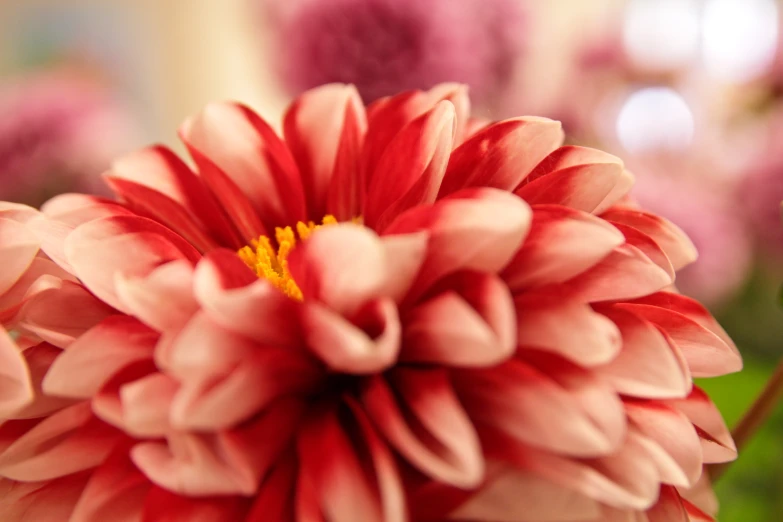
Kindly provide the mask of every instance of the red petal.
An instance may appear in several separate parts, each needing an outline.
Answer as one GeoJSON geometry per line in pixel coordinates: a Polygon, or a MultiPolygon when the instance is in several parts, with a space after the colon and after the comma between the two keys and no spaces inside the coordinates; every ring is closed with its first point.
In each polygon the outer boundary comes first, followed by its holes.
{"type": "Polygon", "coordinates": [[[391,300],[382,299],[370,302],[358,311],[355,324],[328,308],[314,302],[305,302],[301,310],[301,319],[306,343],[312,352],[332,370],[352,374],[371,374],[390,368],[397,360],[400,347],[401,328],[396,306],[391,300]]]}
{"type": "Polygon", "coordinates": [[[93,293],[107,303],[118,309],[124,310],[114,287],[115,276],[119,273],[135,276],[146,275],[158,266],[172,260],[186,259],[194,263],[202,256],[192,246],[179,236],[153,221],[145,218],[126,216],[117,216],[92,221],[81,225],[68,236],[65,243],[66,257],[76,274],[93,293]]]}
{"type": "Polygon", "coordinates": [[[247,508],[247,503],[246,499],[236,496],[224,498],[218,497],[196,498],[183,496],[155,487],[146,498],[142,522],[235,522],[242,520],[247,508]]]}
{"type": "Polygon", "coordinates": [[[417,468],[427,475],[441,482],[465,488],[475,487],[483,478],[484,464],[478,439],[471,422],[454,393],[445,372],[436,370],[395,370],[389,377],[390,383],[380,376],[375,376],[368,379],[362,392],[362,401],[370,417],[390,444],[417,468]]]}
{"type": "Polygon", "coordinates": [[[405,126],[390,144],[378,164],[368,188],[367,197],[362,213],[366,226],[381,231],[401,213],[413,207],[435,201],[445,172],[455,136],[455,108],[450,102],[442,101],[431,110],[405,126]]]}
{"type": "Polygon", "coordinates": [[[660,495],[657,503],[645,513],[649,522],[689,522],[689,517],[681,498],[674,487],[666,485],[662,485],[660,495]]]}
{"type": "Polygon", "coordinates": [[[248,107],[234,103],[213,103],[208,105],[182,129],[183,140],[209,160],[235,184],[238,189],[251,203],[267,230],[272,230],[277,226],[285,226],[305,219],[305,203],[302,183],[294,159],[286,146],[269,125],[248,107]]]}
{"type": "Polygon", "coordinates": [[[655,241],[647,235],[632,227],[619,223],[613,223],[617,229],[621,231],[625,238],[626,243],[637,248],[642,252],[654,263],[667,273],[673,282],[675,278],[675,271],[668,257],[655,241]]]}
{"type": "MultiPolygon", "coordinates": [[[[606,408],[606,413],[621,412],[621,403],[614,393],[599,393],[600,403],[587,409],[579,395],[580,387],[573,388],[565,381],[561,383],[555,378],[520,360],[513,359],[495,368],[486,370],[466,370],[455,374],[455,387],[471,418],[496,428],[518,441],[563,454],[584,457],[608,454],[616,448],[624,428],[622,423],[600,421],[593,407],[606,408]]],[[[598,385],[583,376],[582,381],[589,385],[598,385]]]]}
{"type": "Polygon", "coordinates": [[[503,277],[514,291],[530,287],[564,282],[582,273],[595,265],[623,243],[623,236],[617,229],[605,221],[590,214],[565,207],[548,205],[538,205],[533,208],[531,231],[519,251],[503,272],[503,277]]]}
{"type": "Polygon", "coordinates": [[[14,285],[31,265],[39,249],[39,242],[33,232],[19,222],[8,219],[0,218],[0,266],[4,267],[0,273],[0,296],[14,285]]]}
{"type": "Polygon", "coordinates": [[[216,323],[233,332],[239,333],[263,344],[294,347],[300,345],[300,332],[296,322],[296,311],[298,304],[281,292],[265,279],[261,279],[251,272],[235,253],[227,250],[217,250],[212,252],[197,265],[194,277],[193,290],[201,308],[216,323]]]}
{"type": "Polygon", "coordinates": [[[695,385],[689,396],[684,399],[667,401],[668,403],[683,412],[697,428],[697,432],[701,440],[703,454],[705,463],[720,463],[734,460],[737,456],[736,447],[729,431],[724,422],[720,412],[711,401],[705,392],[695,385]]]}
{"type": "Polygon", "coordinates": [[[614,188],[621,178],[623,170],[621,164],[615,163],[594,163],[585,165],[579,165],[554,171],[531,181],[517,189],[515,193],[530,204],[556,204],[587,212],[593,212],[614,188]]]}
{"type": "Polygon", "coordinates": [[[193,267],[187,260],[177,260],[165,264],[155,269],[146,276],[135,277],[118,274],[115,280],[116,293],[123,304],[132,314],[151,327],[159,331],[177,330],[183,326],[198,309],[198,304],[193,295],[193,267]]]}
{"type": "Polygon", "coordinates": [[[278,458],[274,469],[267,476],[254,500],[253,506],[244,522],[266,522],[272,520],[276,522],[295,522],[293,497],[296,486],[297,465],[292,458],[278,458]]]}
{"type": "Polygon", "coordinates": [[[539,348],[559,355],[580,365],[593,366],[609,362],[617,356],[622,346],[620,335],[617,326],[605,317],[593,311],[589,305],[572,300],[564,299],[557,295],[549,295],[544,292],[534,292],[522,295],[515,300],[517,314],[517,345],[539,348]]]}
{"type": "Polygon", "coordinates": [[[508,263],[519,248],[529,229],[531,216],[530,210],[524,202],[509,193],[495,189],[483,188],[473,188],[458,192],[430,206],[417,207],[399,216],[385,231],[390,235],[426,231],[430,236],[427,256],[414,289],[419,297],[434,282],[444,276],[459,270],[472,270],[496,273],[508,263]]]}
{"type": "Polygon", "coordinates": [[[69,520],[71,522],[104,522],[108,520],[115,522],[138,522],[142,514],[145,499],[152,486],[148,479],[136,468],[128,458],[126,447],[122,447],[92,474],[69,520]]]}
{"type": "Polygon", "coordinates": [[[635,303],[622,303],[617,306],[630,311],[658,326],[672,338],[675,343],[681,350],[693,375],[697,377],[709,377],[721,375],[741,370],[742,362],[740,355],[733,344],[727,344],[721,337],[685,315],[673,310],[639,301],[635,303]]]}
{"type": "Polygon", "coordinates": [[[111,175],[162,194],[180,206],[216,240],[220,243],[235,248],[242,247],[246,243],[240,238],[223,211],[202,180],[175,154],[163,145],[146,148],[123,157],[112,163],[111,175]]]}
{"type": "Polygon", "coordinates": [[[292,152],[300,171],[307,208],[307,218],[318,222],[327,212],[328,199],[335,205],[328,210],[339,210],[341,215],[337,219],[350,219],[356,215],[344,215],[358,208],[359,187],[358,156],[358,146],[365,131],[366,125],[364,110],[357,91],[353,86],[330,84],[308,91],[299,97],[289,108],[284,118],[284,132],[286,143],[292,152]],[[334,187],[330,198],[330,184],[334,187]],[[338,193],[344,189],[347,193],[338,193]]]}
{"type": "Polygon", "coordinates": [[[693,426],[687,417],[677,409],[653,401],[626,401],[625,408],[632,426],[650,442],[649,449],[652,459],[657,464],[662,482],[685,487],[693,486],[702,474],[703,463],[699,438],[693,426]]]}
{"type": "Polygon", "coordinates": [[[4,419],[31,403],[35,397],[28,368],[24,358],[14,342],[4,329],[0,327],[0,419],[4,419]]]}
{"type": "Polygon", "coordinates": [[[87,471],[50,481],[38,482],[16,482],[6,479],[0,479],[0,496],[3,500],[0,504],[0,516],[4,522],[50,522],[70,521],[73,510],[83,491],[85,485],[90,475],[87,471]]]}
{"type": "Polygon", "coordinates": [[[691,374],[679,348],[671,342],[669,337],[653,324],[630,312],[617,306],[603,306],[597,309],[612,321],[619,329],[622,336],[622,348],[618,356],[597,371],[608,380],[621,393],[634,397],[658,399],[684,397],[689,393],[692,385],[691,374]]]}
{"type": "Polygon", "coordinates": [[[94,467],[101,463],[112,450],[118,439],[118,435],[115,430],[93,416],[88,402],[83,402],[60,411],[48,417],[17,439],[0,454],[0,474],[13,480],[32,481],[46,480],[64,476],[94,467]]]}
{"type": "Polygon", "coordinates": [[[159,335],[132,317],[116,315],[107,318],[81,336],[64,351],[52,365],[43,382],[44,389],[48,394],[74,398],[91,398],[117,372],[131,363],[152,358],[154,346],[157,342],[159,335]]]}
{"type": "Polygon", "coordinates": [[[345,224],[323,228],[316,231],[309,239],[293,250],[288,261],[291,273],[306,299],[320,301],[339,313],[350,315],[371,298],[378,297],[387,279],[387,274],[393,270],[392,260],[386,259],[383,244],[377,235],[369,229],[351,224],[345,224]]]}
{"type": "Polygon", "coordinates": [[[498,188],[509,191],[513,190],[536,165],[562,142],[563,134],[560,123],[544,118],[524,117],[502,121],[486,127],[454,150],[449,161],[448,168],[442,183],[438,197],[442,198],[463,188],[481,186],[498,188]]]}
{"type": "Polygon", "coordinates": [[[405,315],[405,320],[402,361],[433,363],[451,366],[493,366],[508,358],[516,347],[515,317],[512,299],[506,287],[496,276],[469,272],[462,272],[443,282],[444,291],[417,306],[405,315]]]}
{"type": "Polygon", "coordinates": [[[627,225],[636,229],[653,239],[666,254],[676,271],[696,260],[697,254],[695,247],[691,241],[680,228],[664,218],[653,214],[633,209],[611,209],[600,216],[610,221],[627,225]]]}

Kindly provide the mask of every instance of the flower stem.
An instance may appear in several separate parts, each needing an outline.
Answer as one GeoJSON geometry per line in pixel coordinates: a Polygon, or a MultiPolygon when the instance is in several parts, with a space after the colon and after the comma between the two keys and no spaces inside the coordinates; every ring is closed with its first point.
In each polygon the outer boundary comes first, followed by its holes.
{"type": "MultiPolygon", "coordinates": [[[[773,374],[760,394],[731,432],[739,453],[743,449],[758,430],[768,419],[783,395],[783,358],[778,364],[773,374]]],[[[722,476],[731,463],[710,465],[710,476],[714,482],[722,476]]]]}

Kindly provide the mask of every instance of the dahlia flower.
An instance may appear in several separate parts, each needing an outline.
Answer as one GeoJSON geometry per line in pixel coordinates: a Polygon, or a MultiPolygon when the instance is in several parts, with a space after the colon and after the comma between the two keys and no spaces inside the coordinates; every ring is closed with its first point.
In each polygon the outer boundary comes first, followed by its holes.
{"type": "Polygon", "coordinates": [[[738,371],[742,362],[734,345],[703,306],[672,289],[675,271],[695,259],[694,247],[676,225],[627,203],[632,181],[619,159],[598,150],[562,145],[558,122],[528,116],[481,126],[471,121],[465,88],[449,84],[383,99],[365,108],[353,86],[329,85],[304,93],[285,113],[282,139],[250,108],[230,103],[209,105],[179,131],[194,161],[195,170],[161,145],[119,159],[106,176],[118,200],[71,194],[49,200],[38,215],[1,219],[0,256],[16,268],[3,281],[3,299],[14,303],[3,324],[17,339],[2,337],[5,379],[16,395],[4,405],[0,437],[0,517],[5,521],[340,521],[711,521],[710,515],[680,495],[700,479],[704,464],[732,460],[736,448],[716,408],[691,379],[738,371]]]}
{"type": "Polygon", "coordinates": [[[507,87],[512,78],[516,61],[523,52],[526,30],[524,6],[517,0],[438,0],[423,2],[412,0],[274,0],[265,2],[275,26],[275,51],[284,84],[295,93],[330,82],[354,83],[365,101],[371,101],[409,89],[429,88],[443,81],[457,81],[469,84],[475,99],[484,105],[507,87]]]}
{"type": "Polygon", "coordinates": [[[128,151],[121,145],[133,135],[132,120],[120,103],[114,100],[103,86],[82,76],[62,70],[52,70],[29,74],[5,81],[0,88],[0,114],[4,115],[0,123],[0,198],[38,205],[54,194],[75,190],[90,192],[104,189],[99,176],[117,154],[128,151]]]}

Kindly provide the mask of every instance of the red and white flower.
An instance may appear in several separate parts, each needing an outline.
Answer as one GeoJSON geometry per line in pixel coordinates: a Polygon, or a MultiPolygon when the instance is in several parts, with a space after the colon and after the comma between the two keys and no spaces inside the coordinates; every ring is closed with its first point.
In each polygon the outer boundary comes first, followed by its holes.
{"type": "MultiPolygon", "coordinates": [[[[469,121],[466,90],[452,84],[382,99],[365,109],[352,86],[330,85],[305,93],[286,112],[283,139],[250,109],[236,104],[214,104],[184,124],[180,133],[195,162],[195,171],[164,147],[152,147],[117,161],[107,178],[119,201],[80,195],[57,196],[24,225],[37,239],[25,254],[56,263],[61,274],[40,276],[51,284],[34,285],[8,324],[24,341],[26,365],[14,374],[35,393],[20,410],[6,412],[0,431],[1,512],[3,520],[138,521],[464,521],[711,520],[677,492],[696,484],[704,464],[734,458],[734,444],[715,407],[691,379],[739,370],[738,351],[706,309],[673,290],[674,272],[696,258],[692,244],[677,227],[626,202],[632,180],[619,159],[594,149],[564,146],[559,123],[539,117],[516,118],[484,126],[469,121]]],[[[4,261],[18,258],[4,233],[0,247],[4,261]]]]}

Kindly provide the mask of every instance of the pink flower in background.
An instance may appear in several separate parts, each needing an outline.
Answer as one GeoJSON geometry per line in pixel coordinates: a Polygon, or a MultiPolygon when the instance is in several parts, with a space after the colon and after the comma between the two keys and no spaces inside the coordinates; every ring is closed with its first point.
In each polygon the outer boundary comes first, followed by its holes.
{"type": "Polygon", "coordinates": [[[48,71],[0,82],[0,170],[0,197],[36,205],[55,194],[71,190],[92,192],[103,188],[98,175],[108,167],[112,158],[125,150],[132,135],[132,127],[129,115],[101,84],[76,74],[63,71],[48,71]]]}
{"type": "Polygon", "coordinates": [[[279,61],[284,83],[295,93],[329,82],[354,83],[366,103],[407,89],[428,88],[443,81],[455,81],[469,84],[473,99],[485,104],[506,88],[524,46],[525,22],[523,2],[518,0],[438,0],[423,2],[415,0],[273,0],[269,3],[274,14],[277,43],[274,53],[279,61]]]}
{"type": "MultiPolygon", "coordinates": [[[[536,117],[513,118],[477,129],[469,120],[470,105],[464,87],[445,85],[383,99],[365,109],[354,87],[330,84],[301,95],[285,113],[283,140],[253,111],[239,104],[211,104],[179,131],[195,163],[195,172],[164,146],[145,149],[115,162],[108,179],[119,201],[75,194],[57,196],[0,235],[2,261],[23,260],[6,283],[32,279],[2,324],[15,332],[25,365],[11,366],[22,406],[3,411],[0,440],[0,516],[4,521],[207,520],[219,522],[368,522],[613,520],[708,521],[711,517],[679,494],[699,480],[704,464],[733,460],[736,449],[717,409],[691,379],[738,371],[742,361],[733,343],[701,304],[672,290],[675,272],[696,258],[691,241],[669,221],[625,204],[633,180],[618,158],[594,149],[564,146],[559,123],[536,117]],[[48,264],[29,278],[35,258],[48,264]]],[[[7,359],[20,358],[4,336],[0,348],[7,359]]]]}
{"type": "Polygon", "coordinates": [[[684,160],[662,161],[648,158],[635,166],[637,182],[633,195],[641,205],[671,220],[683,229],[693,241],[699,253],[699,259],[678,274],[677,285],[681,291],[711,305],[719,305],[734,295],[746,280],[751,271],[753,259],[753,244],[734,191],[728,186],[722,187],[719,179],[708,180],[714,173],[704,166],[700,168],[691,163],[692,170],[678,166],[689,164],[684,160]]]}

